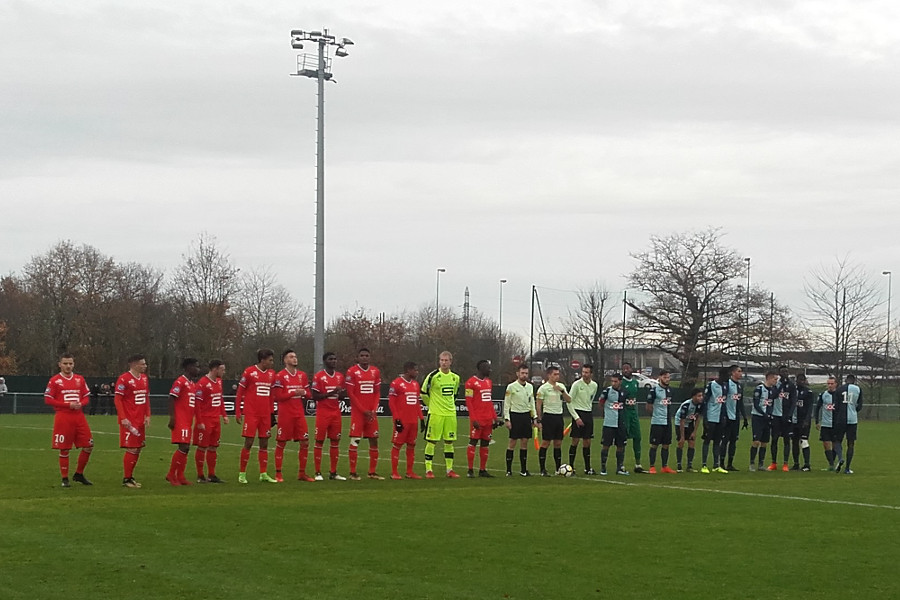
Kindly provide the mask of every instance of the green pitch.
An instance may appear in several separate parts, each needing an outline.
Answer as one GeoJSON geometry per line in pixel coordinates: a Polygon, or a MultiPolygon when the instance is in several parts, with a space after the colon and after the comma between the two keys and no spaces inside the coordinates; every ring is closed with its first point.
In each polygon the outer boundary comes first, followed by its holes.
{"type": "MultiPolygon", "coordinates": [[[[739,443],[739,473],[550,478],[444,479],[440,449],[436,457],[437,481],[296,482],[296,444],[289,445],[285,460],[286,484],[258,484],[255,450],[248,469],[249,485],[236,484],[240,437],[237,425],[226,425],[218,472],[228,484],[172,488],[164,481],[172,451],[164,418],[156,417],[135,475],[145,486],[139,490],[121,488],[121,460],[113,417],[89,416],[97,446],[86,473],[95,486],[60,489],[55,451],[49,450],[51,416],[0,416],[0,598],[440,598],[742,598],[900,597],[900,582],[894,570],[900,522],[900,471],[896,470],[899,423],[862,423],[852,477],[818,471],[825,463],[819,442],[813,442],[813,473],[747,473],[747,439],[739,443]]],[[[491,448],[491,469],[503,476],[505,429],[491,448]]],[[[389,442],[383,439],[380,474],[389,476],[389,442]]],[[[461,441],[456,452],[457,472],[465,474],[465,450],[461,441]]],[[[529,450],[531,472],[537,471],[537,452],[529,450]]],[[[367,443],[360,450],[361,468],[368,463],[367,443]]],[[[347,473],[345,440],[339,472],[347,473]]],[[[270,473],[274,473],[274,451],[270,449],[270,473]]],[[[594,450],[594,467],[599,464],[599,445],[594,450]]],[[[192,454],[187,473],[194,473],[192,454]]]]}

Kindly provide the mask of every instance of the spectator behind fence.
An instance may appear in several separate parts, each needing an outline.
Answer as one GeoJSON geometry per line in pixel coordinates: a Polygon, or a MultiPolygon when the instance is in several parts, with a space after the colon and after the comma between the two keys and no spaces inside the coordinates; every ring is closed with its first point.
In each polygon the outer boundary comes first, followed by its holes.
{"type": "Polygon", "coordinates": [[[90,387],[90,403],[89,414],[94,415],[97,409],[98,404],[99,400],[100,389],[100,385],[96,383],[90,387]]]}
{"type": "Polygon", "coordinates": [[[8,392],[8,388],[4,378],[0,376],[0,401],[4,400],[5,398],[6,393],[8,392]]]}
{"type": "Polygon", "coordinates": [[[98,411],[102,411],[103,416],[111,413],[112,399],[113,394],[112,391],[114,384],[105,383],[100,386],[100,390],[98,411]]]}

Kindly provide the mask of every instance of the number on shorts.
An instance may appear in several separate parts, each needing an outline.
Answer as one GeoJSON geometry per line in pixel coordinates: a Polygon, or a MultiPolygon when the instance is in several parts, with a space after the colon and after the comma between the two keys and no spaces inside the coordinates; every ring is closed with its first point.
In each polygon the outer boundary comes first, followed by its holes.
{"type": "Polygon", "coordinates": [[[61,444],[65,443],[65,436],[62,434],[55,434],[54,437],[54,443],[61,444]]]}

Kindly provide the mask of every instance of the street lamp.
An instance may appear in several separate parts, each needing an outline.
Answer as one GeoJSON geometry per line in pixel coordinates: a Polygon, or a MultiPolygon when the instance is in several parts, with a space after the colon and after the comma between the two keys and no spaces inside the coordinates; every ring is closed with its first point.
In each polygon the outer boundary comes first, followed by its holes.
{"type": "Polygon", "coordinates": [[[440,287],[440,277],[441,273],[447,272],[445,268],[438,268],[436,271],[436,298],[435,325],[435,329],[436,335],[439,325],[439,309],[440,287]]]}
{"type": "Polygon", "coordinates": [[[882,272],[882,275],[887,275],[889,280],[887,315],[887,330],[885,346],[884,373],[884,379],[883,384],[886,382],[889,356],[889,350],[891,330],[891,318],[892,272],[887,270],[882,272]]]}
{"type": "MultiPolygon", "coordinates": [[[[499,279],[499,308],[498,331],[498,362],[497,367],[501,369],[502,361],[502,327],[503,305],[503,286],[507,283],[507,279],[499,279]]],[[[500,382],[500,375],[498,372],[497,377],[500,382]]]]}
{"type": "Polygon", "coordinates": [[[336,48],[335,55],[341,57],[347,56],[346,46],[354,45],[348,38],[337,39],[325,29],[321,31],[291,30],[291,47],[296,50],[303,50],[305,40],[318,45],[318,54],[297,54],[297,71],[291,76],[300,76],[316,79],[318,83],[317,142],[317,161],[315,263],[314,332],[314,358],[315,370],[321,369],[324,350],[324,271],[325,267],[324,252],[324,81],[332,80],[331,59],[327,57],[327,49],[330,45],[336,48]]]}
{"type": "Polygon", "coordinates": [[[751,257],[745,257],[744,260],[746,264],[747,281],[746,292],[745,321],[745,341],[747,344],[744,363],[744,370],[748,371],[749,343],[750,305],[751,291],[751,257]]]}

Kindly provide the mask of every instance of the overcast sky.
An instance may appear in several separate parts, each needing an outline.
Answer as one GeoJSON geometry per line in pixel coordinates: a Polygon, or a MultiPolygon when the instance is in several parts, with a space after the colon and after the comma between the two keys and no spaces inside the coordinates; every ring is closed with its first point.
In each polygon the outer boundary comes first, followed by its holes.
{"type": "MultiPolygon", "coordinates": [[[[355,42],[349,57],[334,60],[335,85],[326,86],[327,313],[358,307],[390,312],[434,303],[436,267],[448,269],[441,279],[441,303],[461,306],[466,285],[476,308],[497,317],[499,279],[506,278],[503,323],[524,333],[528,330],[531,284],[570,290],[599,279],[618,292],[649,236],[684,228],[723,227],[726,243],[753,259],[753,279],[796,307],[802,305],[804,272],[848,253],[875,275],[898,266],[900,200],[900,6],[895,2],[738,2],[462,1],[447,2],[322,0],[249,2],[205,1],[54,2],[9,0],[0,5],[0,193],[0,273],[18,272],[29,259],[63,238],[94,245],[117,259],[172,269],[202,231],[213,233],[242,270],[270,264],[298,299],[312,305],[315,180],[315,82],[287,76],[296,66],[289,30],[323,28],[355,42]]],[[[566,296],[548,294],[548,312],[561,312],[566,296]]]]}

